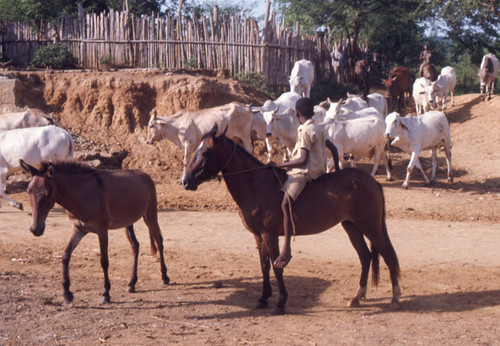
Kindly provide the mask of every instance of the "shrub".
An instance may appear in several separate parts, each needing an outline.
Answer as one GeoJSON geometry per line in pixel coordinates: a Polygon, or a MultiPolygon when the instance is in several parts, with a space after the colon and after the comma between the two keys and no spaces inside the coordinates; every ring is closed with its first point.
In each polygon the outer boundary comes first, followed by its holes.
{"type": "Polygon", "coordinates": [[[269,93],[265,84],[265,75],[261,72],[248,72],[246,73],[236,74],[235,78],[240,81],[248,84],[257,90],[267,94],[269,93]]]}
{"type": "Polygon", "coordinates": [[[66,45],[61,43],[57,43],[57,44],[45,46],[40,48],[35,54],[30,66],[38,68],[43,68],[62,69],[75,67],[77,62],[76,58],[72,54],[68,49],[66,45]]]}
{"type": "Polygon", "coordinates": [[[183,61],[183,67],[186,69],[195,69],[199,66],[198,65],[197,59],[193,58],[191,58],[188,60],[183,61]]]}

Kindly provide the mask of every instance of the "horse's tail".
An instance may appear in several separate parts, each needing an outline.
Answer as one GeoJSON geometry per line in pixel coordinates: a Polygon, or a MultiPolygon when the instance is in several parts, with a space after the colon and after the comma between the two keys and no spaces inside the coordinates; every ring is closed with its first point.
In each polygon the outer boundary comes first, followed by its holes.
{"type": "MultiPolygon", "coordinates": [[[[389,268],[391,275],[391,277],[394,276],[394,279],[399,279],[400,275],[400,268],[398,258],[393,246],[390,240],[386,224],[386,219],[385,200],[383,190],[381,185],[377,181],[377,184],[381,194],[383,207],[382,210],[382,233],[384,240],[385,244],[385,253],[382,254],[386,263],[389,268]]],[[[379,251],[374,247],[372,242],[371,246],[372,258],[372,283],[376,286],[378,285],[379,277],[379,251]]]]}
{"type": "Polygon", "coordinates": [[[149,231],[150,239],[151,255],[154,256],[156,256],[158,249],[156,245],[154,237],[151,230],[149,231]]]}

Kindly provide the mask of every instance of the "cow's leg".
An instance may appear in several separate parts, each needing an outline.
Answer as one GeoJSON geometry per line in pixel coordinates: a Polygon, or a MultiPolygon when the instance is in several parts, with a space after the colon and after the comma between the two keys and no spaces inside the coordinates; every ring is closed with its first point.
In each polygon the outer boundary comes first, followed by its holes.
{"type": "Polygon", "coordinates": [[[418,156],[416,162],[416,167],[418,168],[422,175],[424,179],[426,186],[430,186],[431,182],[428,178],[424,171],[418,158],[418,156]]]}
{"type": "Polygon", "coordinates": [[[265,138],[265,142],[267,153],[267,162],[269,162],[271,161],[272,151],[272,143],[270,139],[269,138],[265,138]]]}
{"type": "Polygon", "coordinates": [[[431,183],[434,183],[436,179],[437,163],[437,148],[433,148],[435,149],[431,149],[432,159],[432,166],[431,177],[430,179],[431,183]]]}
{"type": "Polygon", "coordinates": [[[132,224],[125,229],[125,234],[131,246],[133,255],[133,265],[131,278],[127,286],[127,290],[130,294],[135,292],[135,286],[138,280],[137,276],[138,260],[139,249],[140,245],[136,237],[132,224]]]}
{"type": "Polygon", "coordinates": [[[451,100],[451,105],[453,106],[455,105],[454,100],[454,90],[452,90],[451,92],[450,90],[451,100]]]}
{"type": "Polygon", "coordinates": [[[63,273],[63,283],[62,281],[64,291],[63,295],[65,304],[70,304],[73,300],[73,295],[70,290],[70,286],[69,265],[72,253],[80,241],[87,233],[78,228],[74,227],[69,241],[62,255],[63,273]]]}
{"type": "Polygon", "coordinates": [[[192,144],[188,141],[184,141],[183,144],[184,149],[183,162],[183,172],[181,177],[179,181],[177,182],[181,185],[183,185],[185,178],[186,171],[186,167],[189,162],[190,155],[194,149],[192,144]]]}
{"type": "Polygon", "coordinates": [[[381,154],[384,152],[383,147],[381,149],[377,148],[375,148],[374,163],[371,175],[373,178],[376,174],[380,163],[381,154]]]}
{"type": "Polygon", "coordinates": [[[402,186],[402,188],[407,189],[409,185],[410,176],[412,171],[416,164],[417,167],[421,172],[423,174],[426,185],[429,185],[429,180],[425,174],[420,164],[418,157],[420,150],[416,151],[412,151],[411,156],[409,164],[407,168],[407,172],[405,180],[402,186]]]}
{"type": "MultiPolygon", "coordinates": [[[[5,199],[8,203],[10,205],[21,210],[23,210],[23,206],[22,204],[11,199],[7,196],[5,192],[6,182],[6,177],[5,173],[1,173],[0,176],[0,197],[1,197],[5,199]]],[[[1,206],[1,198],[0,199],[0,208],[1,206]]]]}
{"type": "Polygon", "coordinates": [[[454,179],[453,175],[452,170],[451,160],[452,156],[450,144],[448,144],[445,140],[445,152],[447,164],[447,172],[448,182],[451,183],[452,183],[454,179]]]}
{"type": "Polygon", "coordinates": [[[101,303],[110,303],[110,297],[109,293],[110,289],[110,284],[108,270],[109,266],[108,251],[108,229],[103,228],[98,230],[98,234],[100,249],[100,261],[104,276],[104,291],[101,297],[101,303]]]}

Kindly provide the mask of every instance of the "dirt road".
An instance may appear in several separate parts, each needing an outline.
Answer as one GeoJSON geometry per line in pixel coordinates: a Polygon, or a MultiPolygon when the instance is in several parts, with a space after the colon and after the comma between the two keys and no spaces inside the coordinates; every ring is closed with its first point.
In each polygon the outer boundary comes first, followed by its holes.
{"type": "MultiPolygon", "coordinates": [[[[142,221],[137,224],[137,235],[142,246],[139,267],[138,293],[128,294],[125,290],[129,277],[132,260],[128,243],[122,231],[111,231],[110,243],[111,305],[101,305],[102,282],[97,237],[88,235],[75,251],[70,268],[75,301],[72,306],[62,306],[61,254],[69,235],[70,223],[60,208],[49,214],[46,233],[38,239],[28,232],[30,217],[10,207],[1,209],[0,240],[0,344],[208,344],[451,344],[498,344],[500,337],[500,259],[498,255],[500,240],[500,225],[475,222],[412,221],[388,219],[388,228],[401,264],[402,311],[389,311],[391,288],[385,263],[381,263],[381,282],[378,288],[369,285],[367,298],[358,309],[346,308],[347,299],[355,293],[360,269],[356,254],[340,226],[318,235],[297,238],[293,244],[294,257],[284,275],[289,294],[286,316],[274,316],[271,309],[259,310],[253,309],[261,292],[261,276],[253,236],[244,229],[237,213],[160,212],[160,223],[164,235],[167,264],[172,285],[161,285],[159,262],[149,255],[147,231],[142,221]]],[[[273,307],[277,300],[277,288],[273,279],[274,295],[270,302],[273,307]]]]}

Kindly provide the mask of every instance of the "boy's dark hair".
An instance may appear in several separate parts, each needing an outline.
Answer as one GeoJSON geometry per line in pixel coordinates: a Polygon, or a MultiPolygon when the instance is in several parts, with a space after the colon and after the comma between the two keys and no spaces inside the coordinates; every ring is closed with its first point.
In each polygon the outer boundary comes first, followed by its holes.
{"type": "Polygon", "coordinates": [[[297,101],[295,107],[296,111],[306,118],[312,118],[314,114],[314,105],[313,101],[309,98],[302,98],[298,100],[297,101]]]}

